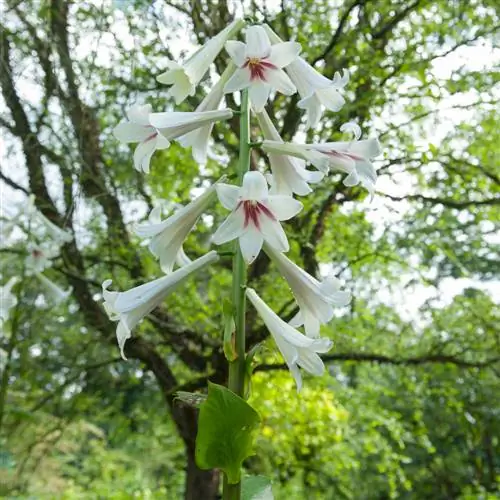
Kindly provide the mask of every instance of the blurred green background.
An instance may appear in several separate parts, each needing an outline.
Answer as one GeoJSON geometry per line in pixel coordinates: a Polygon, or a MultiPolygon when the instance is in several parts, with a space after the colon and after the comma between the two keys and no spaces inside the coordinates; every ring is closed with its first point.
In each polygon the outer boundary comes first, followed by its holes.
{"type": "MultiPolygon", "coordinates": [[[[0,336],[1,369],[0,490],[1,497],[40,499],[216,498],[218,473],[200,471],[193,465],[196,412],[174,399],[176,390],[205,390],[207,379],[223,384],[228,373],[221,347],[221,300],[230,294],[230,261],[191,280],[137,328],[127,346],[128,363],[120,360],[113,330],[99,303],[101,282],[112,277],[115,289],[124,290],[161,275],[159,266],[131,230],[161,198],[175,204],[189,201],[194,187],[204,186],[235,166],[237,147],[237,120],[215,126],[213,156],[202,170],[177,143],[153,157],[151,174],[145,176],[133,170],[131,149],[119,145],[110,132],[133,102],[150,102],[156,111],[173,108],[165,87],[154,80],[170,58],[178,60],[226,26],[235,12],[268,22],[281,37],[300,41],[304,57],[330,78],[344,68],[352,72],[340,113],[326,113],[318,130],[305,133],[297,98],[276,97],[267,108],[285,139],[341,140],[340,125],[354,119],[367,136],[379,136],[385,154],[375,162],[379,176],[375,198],[371,204],[361,187],[345,188],[341,175],[332,174],[304,201],[304,211],[285,227],[291,243],[290,257],[314,275],[333,270],[355,297],[349,307],[340,310],[324,331],[335,343],[326,360],[329,373],[319,379],[307,378],[299,396],[271,341],[258,356],[251,401],[264,420],[253,457],[246,462],[247,473],[271,476],[276,499],[499,499],[500,371],[498,224],[499,220],[499,3],[493,0],[287,0],[269,2],[181,1],[6,1],[1,7],[0,194],[4,225],[35,193],[37,206],[51,221],[75,233],[76,242],[67,243],[46,274],[55,282],[74,291],[68,303],[51,308],[42,298],[39,283],[26,275],[16,289],[20,300],[0,336]]],[[[284,281],[263,255],[250,270],[250,283],[275,311],[287,317],[294,306],[284,281]]],[[[1,242],[1,283],[23,274],[27,240],[15,230],[1,242]]],[[[212,228],[227,215],[219,205],[200,221],[184,248],[192,258],[206,253],[212,228]]],[[[251,308],[248,315],[249,346],[268,338],[266,331],[251,308]]],[[[210,74],[197,95],[181,106],[191,111],[215,79],[210,74]]],[[[223,71],[227,59],[223,53],[215,65],[223,71]]],[[[265,167],[265,158],[256,152],[252,160],[265,167]]]]}

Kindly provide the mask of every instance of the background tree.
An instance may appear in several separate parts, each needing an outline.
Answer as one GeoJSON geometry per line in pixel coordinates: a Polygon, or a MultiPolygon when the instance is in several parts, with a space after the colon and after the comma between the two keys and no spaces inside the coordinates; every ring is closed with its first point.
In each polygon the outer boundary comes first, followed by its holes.
{"type": "MultiPolygon", "coordinates": [[[[281,37],[301,42],[305,57],[329,77],[347,67],[352,72],[345,105],[338,114],[328,113],[310,139],[335,140],[340,124],[355,118],[365,133],[379,134],[386,155],[378,163],[378,192],[370,206],[361,188],[345,188],[339,175],[330,176],[287,230],[293,231],[291,255],[313,274],[330,264],[356,298],[327,329],[336,345],[329,355],[331,377],[309,384],[299,408],[282,394],[294,390],[278,359],[270,349],[260,354],[253,398],[265,421],[259,445],[263,451],[247,463],[254,471],[279,470],[278,498],[301,498],[306,487],[309,496],[355,498],[492,498],[498,490],[498,422],[493,411],[498,404],[498,306],[486,290],[498,290],[498,251],[494,222],[499,220],[498,119],[498,77],[493,62],[497,60],[498,6],[494,1],[305,1],[251,4],[246,11],[267,22],[281,37]],[[466,58],[484,53],[484,63],[466,58]]],[[[136,285],[152,278],[159,268],[129,230],[131,224],[142,219],[158,199],[185,203],[193,186],[217,179],[234,158],[238,120],[216,126],[215,151],[222,161],[211,159],[201,173],[188,152],[177,146],[156,154],[147,181],[133,170],[128,152],[110,134],[132,102],[145,99],[159,109],[174,106],[165,98],[166,88],[154,80],[169,59],[186,49],[177,41],[190,29],[190,42],[202,43],[229,23],[235,11],[227,2],[130,2],[118,9],[118,3],[50,1],[6,2],[0,28],[1,127],[4,146],[0,173],[4,206],[34,193],[37,208],[56,225],[75,234],[51,267],[51,277],[74,288],[69,305],[47,310],[39,306],[37,285],[26,278],[20,285],[14,335],[1,337],[5,358],[1,388],[8,402],[2,414],[3,465],[6,493],[38,491],[47,494],[81,495],[89,486],[108,498],[148,489],[167,497],[216,498],[218,473],[198,470],[194,462],[196,411],[173,400],[175,391],[205,389],[207,380],[223,383],[228,375],[221,345],[221,325],[212,319],[220,307],[219,290],[230,283],[230,271],[206,277],[206,283],[192,283],[154,312],[125,346],[129,363],[119,362],[114,330],[98,302],[101,282],[109,276],[117,284],[136,285]],[[50,474],[54,481],[43,487],[40,478],[50,474]]],[[[294,312],[285,285],[263,255],[253,269],[250,283],[275,310],[291,317],[294,312]]],[[[285,140],[305,133],[296,97],[277,96],[268,110],[285,140]]],[[[22,275],[24,246],[21,241],[2,249],[2,284],[12,275],[22,275]]],[[[206,249],[210,232],[225,214],[215,219],[205,218],[188,240],[187,253],[197,257],[206,249]]],[[[247,321],[252,345],[268,335],[250,308],[247,321]]],[[[255,152],[253,162],[266,161],[255,152]]]]}

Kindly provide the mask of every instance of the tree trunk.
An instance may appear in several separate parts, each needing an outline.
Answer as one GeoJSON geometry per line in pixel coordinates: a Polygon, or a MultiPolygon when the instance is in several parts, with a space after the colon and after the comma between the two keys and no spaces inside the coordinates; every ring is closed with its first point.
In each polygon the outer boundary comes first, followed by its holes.
{"type": "Polygon", "coordinates": [[[215,500],[220,497],[218,493],[219,489],[219,474],[217,470],[204,471],[199,469],[196,465],[194,455],[194,450],[188,450],[186,446],[187,461],[185,487],[185,500],[215,500]]]}

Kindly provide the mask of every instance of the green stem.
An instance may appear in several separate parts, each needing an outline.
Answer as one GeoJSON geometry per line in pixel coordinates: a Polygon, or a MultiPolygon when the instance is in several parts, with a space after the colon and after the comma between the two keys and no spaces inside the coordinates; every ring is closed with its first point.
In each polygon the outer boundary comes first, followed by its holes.
{"type": "MultiPolygon", "coordinates": [[[[245,369],[245,317],[246,297],[245,292],[247,276],[246,264],[244,260],[237,240],[236,239],[233,260],[233,280],[232,293],[235,321],[235,349],[237,356],[235,360],[229,364],[229,375],[228,388],[241,397],[244,397],[245,369]]],[[[248,91],[244,90],[241,94],[240,121],[240,140],[238,174],[239,185],[241,185],[245,174],[249,169],[251,148],[250,143],[249,106],[248,91]]],[[[230,485],[224,476],[223,500],[239,500],[241,495],[241,483],[230,485]]]]}

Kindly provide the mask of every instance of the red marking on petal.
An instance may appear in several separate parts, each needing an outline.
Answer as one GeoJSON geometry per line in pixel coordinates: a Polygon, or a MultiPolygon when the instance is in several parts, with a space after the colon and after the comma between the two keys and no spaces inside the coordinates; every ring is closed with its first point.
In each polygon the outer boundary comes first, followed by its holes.
{"type": "Polygon", "coordinates": [[[257,203],[259,208],[264,214],[265,215],[272,220],[277,220],[275,216],[271,210],[268,207],[261,203],[257,203]]]}
{"type": "Polygon", "coordinates": [[[353,153],[342,151],[330,150],[332,151],[326,151],[325,154],[326,154],[333,157],[345,159],[346,158],[351,159],[355,161],[359,161],[365,159],[361,156],[357,155],[353,153]]]}
{"type": "Polygon", "coordinates": [[[264,59],[249,58],[244,62],[243,68],[249,67],[250,73],[250,77],[251,81],[255,80],[259,80],[266,81],[266,70],[273,69],[278,69],[275,65],[264,59]]]}
{"type": "Polygon", "coordinates": [[[158,136],[158,132],[155,131],[155,132],[146,138],[143,142],[147,142],[152,140],[158,136]]]}

